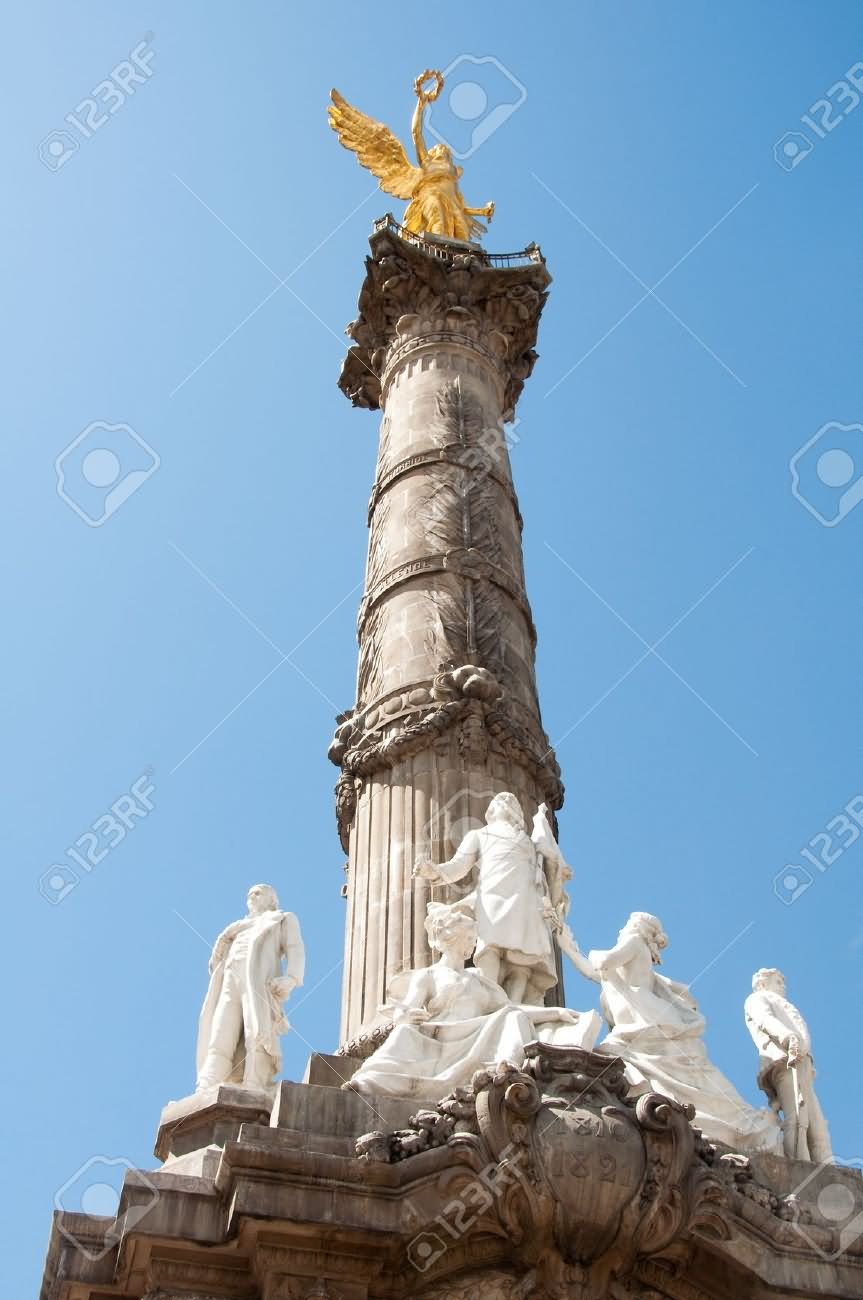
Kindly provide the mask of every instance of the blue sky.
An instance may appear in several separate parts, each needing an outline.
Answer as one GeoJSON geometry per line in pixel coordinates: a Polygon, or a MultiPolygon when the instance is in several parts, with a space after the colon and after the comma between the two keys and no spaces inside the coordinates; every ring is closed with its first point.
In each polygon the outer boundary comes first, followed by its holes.
{"type": "MultiPolygon", "coordinates": [[[[355,633],[378,418],[351,410],[335,385],[373,217],[399,209],[339,147],[323,113],[330,85],[407,137],[416,73],[474,57],[492,56],[519,103],[464,164],[467,200],[498,204],[487,247],[503,252],[540,241],[554,279],[512,458],[523,515],[543,714],[568,785],[560,838],[574,869],[572,925],[583,947],[608,945],[631,908],[658,912],[672,938],[664,970],[695,983],[714,1060],[753,1103],[756,1060],[741,1014],[753,969],[779,964],[813,1029],[822,1098],[840,1157],[863,1158],[855,1077],[863,934],[856,822],[833,822],[863,789],[859,734],[860,562],[863,510],[856,510],[854,452],[861,441],[859,214],[863,111],[844,75],[863,58],[857,5],[571,4],[526,19],[523,6],[483,3],[416,23],[336,1],[324,7],[91,3],[85,13],[52,3],[10,17],[4,210],[4,659],[6,962],[15,993],[6,1069],[7,1112],[32,1117],[10,1131],[16,1249],[4,1258],[7,1294],[35,1294],[54,1196],[95,1156],[149,1166],[160,1106],[192,1089],[195,1028],[212,937],[241,911],[248,884],[269,879],[301,919],[308,947],[307,989],[294,1002],[285,1073],[299,1078],[309,1050],[336,1047],[344,903],[327,749],[335,713],[354,702],[355,633]],[[98,820],[143,776],[154,804],[58,904],[39,893],[98,820]],[[105,494],[82,499],[79,434],[103,421],[137,487],[97,528],[80,516],[104,508],[105,494]],[[801,461],[801,490],[829,527],[792,495],[791,458],[833,421],[801,461]],[[79,106],[118,69],[129,93],[97,92],[112,114],[79,106]],[[773,891],[796,863],[799,896],[788,906],[773,891]],[[57,494],[57,457],[76,506],[57,494]],[[814,864],[830,822],[829,868],[814,864]]],[[[569,1004],[593,1006],[593,989],[569,971],[569,1004]]]]}

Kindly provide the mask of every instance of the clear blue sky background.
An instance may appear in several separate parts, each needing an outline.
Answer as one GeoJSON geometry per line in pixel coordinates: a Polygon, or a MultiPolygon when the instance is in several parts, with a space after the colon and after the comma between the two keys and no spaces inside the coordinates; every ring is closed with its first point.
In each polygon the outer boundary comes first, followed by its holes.
{"type": "MultiPolygon", "coordinates": [[[[373,217],[398,208],[335,142],[323,112],[330,85],[407,137],[415,74],[466,54],[495,56],[526,88],[527,99],[469,160],[463,185],[471,202],[497,201],[488,247],[506,251],[539,240],[555,279],[512,458],[524,516],[527,577],[540,638],[538,667],[544,715],[568,784],[561,841],[575,868],[573,925],[583,947],[608,945],[632,907],[657,911],[672,937],[664,969],[696,984],[714,1059],[753,1103],[756,1059],[741,1014],[753,969],[779,964],[815,1032],[820,1090],[842,1158],[863,1157],[856,1091],[863,949],[862,838],[788,907],[774,896],[773,878],[863,787],[860,753],[860,565],[863,507],[828,530],[791,496],[789,458],[828,421],[860,422],[860,168],[863,104],[788,172],[774,161],[773,146],[863,55],[858,5],[656,3],[440,6],[431,15],[333,2],[325,6],[101,3],[21,9],[6,20],[3,388],[4,676],[7,1050],[3,1076],[15,1249],[4,1252],[5,1295],[35,1294],[55,1191],[95,1154],[149,1166],[160,1106],[192,1089],[194,1036],[211,938],[242,910],[247,885],[269,879],[301,918],[308,945],[307,999],[295,998],[285,1073],[299,1078],[309,1050],[336,1047],[344,904],[326,749],[336,712],[354,702],[355,630],[378,417],[352,411],[335,386],[373,217]],[[101,528],[90,528],[57,496],[54,459],[94,420],[129,424],[159,453],[159,468],[101,528]],[[151,766],[156,808],[56,907],[39,894],[38,879],[151,766]],[[56,173],[39,162],[37,146],[150,31],[153,75],[56,173]],[[637,660],[685,614],[654,654],[637,660]]],[[[569,971],[569,1003],[591,1006],[593,990],[569,971]]]]}

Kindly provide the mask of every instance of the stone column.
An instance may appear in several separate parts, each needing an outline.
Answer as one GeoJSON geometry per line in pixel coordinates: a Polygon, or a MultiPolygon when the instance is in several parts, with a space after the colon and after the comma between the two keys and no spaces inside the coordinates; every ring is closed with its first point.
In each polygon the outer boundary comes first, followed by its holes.
{"type": "Polygon", "coordinates": [[[491,796],[512,789],[529,819],[543,800],[555,811],[564,800],[559,770],[542,727],[533,668],[536,636],[524,585],[520,515],[511,477],[507,432],[521,388],[536,358],[533,346],[550,276],[537,248],[502,263],[462,246],[405,238],[385,220],[376,226],[356,320],[347,330],[353,340],[339,384],[355,405],[383,411],[376,476],[369,505],[369,542],[365,589],[358,617],[359,660],[356,707],[341,717],[329,756],[342,768],[336,792],[340,835],[349,860],[342,1041],[351,1040],[373,1018],[393,972],[430,961],[424,928],[428,885],[411,879],[411,867],[420,855],[439,861],[450,855],[466,830],[480,823],[491,796]]]}

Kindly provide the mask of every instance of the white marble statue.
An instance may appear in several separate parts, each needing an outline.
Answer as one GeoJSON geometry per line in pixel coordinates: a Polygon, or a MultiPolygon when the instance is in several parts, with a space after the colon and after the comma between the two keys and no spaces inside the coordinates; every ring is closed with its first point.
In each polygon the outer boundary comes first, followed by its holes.
{"type": "Polygon", "coordinates": [[[599,982],[599,974],[582,953],[575,937],[566,919],[570,910],[571,901],[565,885],[573,876],[572,868],[566,863],[549,823],[546,803],[541,803],[534,818],[531,838],[541,859],[548,892],[545,902],[546,915],[553,934],[562,953],[568,957],[578,972],[584,977],[594,982],[599,982]]]}
{"type": "Polygon", "coordinates": [[[450,861],[437,865],[420,861],[413,873],[434,883],[456,883],[475,870],[474,889],[466,898],[475,909],[478,934],[474,963],[487,978],[502,987],[512,1003],[541,1004],[546,991],[557,983],[556,961],[552,936],[554,907],[537,847],[526,832],[521,806],[513,793],[500,793],[491,800],[486,813],[486,827],[468,832],[450,861]]]}
{"type": "Polygon", "coordinates": [[[708,1059],[702,1037],[706,1023],[687,987],[656,972],[667,939],[657,918],[645,912],[633,912],[621,932],[613,949],[590,952],[588,959],[601,976],[601,1008],[610,1031],[597,1050],[623,1059],[632,1096],[653,1090],[695,1107],[695,1123],[709,1139],[746,1151],[781,1151],[781,1132],[773,1111],[751,1107],[708,1059]]]}
{"type": "Polygon", "coordinates": [[[549,822],[547,804],[541,803],[533,819],[531,835],[531,839],[536,851],[540,857],[545,879],[545,889],[554,912],[560,921],[564,922],[570,907],[570,900],[565,886],[572,879],[573,871],[564,858],[549,822]]]}
{"type": "Polygon", "coordinates": [[[815,1075],[809,1029],[800,1012],[785,996],[785,980],[780,970],[764,967],[755,973],[752,980],[752,992],[745,1001],[745,1020],[760,1056],[758,1084],[765,1092],[774,1110],[782,1112],[783,1145],[785,1156],[816,1162],[831,1162],[833,1158],[828,1127],[813,1087],[815,1075]]]}
{"type": "Polygon", "coordinates": [[[225,1082],[240,1083],[249,1087],[268,1088],[281,1067],[280,1036],[289,1030],[282,1006],[293,990],[304,982],[304,950],[299,923],[292,913],[280,911],[277,895],[271,885],[257,884],[247,892],[248,916],[229,925],[216,939],[209,965],[211,979],[199,1020],[197,1060],[197,1091],[225,1082]]]}
{"type": "Polygon", "coordinates": [[[519,1066],[524,1061],[524,1045],[535,1040],[592,1049],[602,1025],[597,1012],[577,1013],[563,1008],[513,1004],[499,985],[475,968],[464,968],[477,940],[477,922],[469,901],[428,904],[426,927],[431,947],[441,955],[433,966],[399,973],[389,982],[387,1004],[381,1008],[381,1018],[393,1020],[394,1027],[382,1045],[367,1059],[346,1086],[363,1093],[435,1100],[458,1086],[468,1085],[475,1070],[494,1067],[505,1060],[519,1066]]]}

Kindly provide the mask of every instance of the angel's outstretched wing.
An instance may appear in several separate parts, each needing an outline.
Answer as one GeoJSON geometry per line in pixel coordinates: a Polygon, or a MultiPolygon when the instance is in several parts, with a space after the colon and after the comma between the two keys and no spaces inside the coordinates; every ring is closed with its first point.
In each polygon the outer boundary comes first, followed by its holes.
{"type": "Polygon", "coordinates": [[[409,201],[422,174],[420,169],[411,164],[403,146],[389,128],[369,117],[348,103],[334,88],[331,92],[332,104],[328,106],[329,123],[337,133],[341,144],[356,154],[360,164],[372,172],[380,181],[380,188],[397,198],[409,201]]]}

